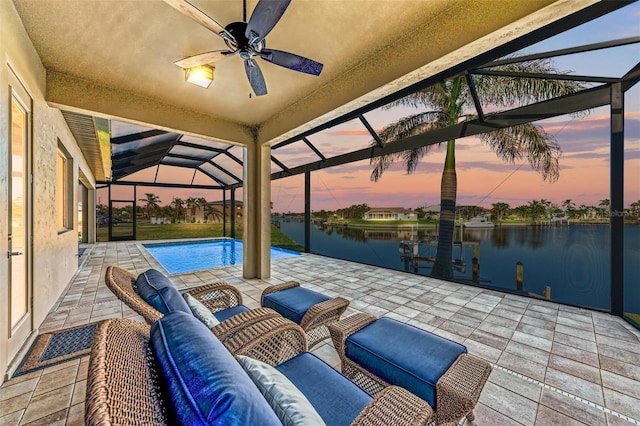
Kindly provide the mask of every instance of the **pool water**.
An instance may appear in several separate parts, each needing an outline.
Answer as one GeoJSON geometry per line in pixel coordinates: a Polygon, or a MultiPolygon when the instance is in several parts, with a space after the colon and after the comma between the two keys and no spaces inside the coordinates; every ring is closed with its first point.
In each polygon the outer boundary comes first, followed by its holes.
{"type": "MultiPolygon", "coordinates": [[[[225,240],[214,240],[171,243],[143,244],[146,249],[165,269],[170,274],[186,273],[201,270],[243,264],[243,242],[239,240],[227,239],[225,240]]],[[[299,255],[301,253],[271,246],[271,258],[276,259],[299,255]]]]}

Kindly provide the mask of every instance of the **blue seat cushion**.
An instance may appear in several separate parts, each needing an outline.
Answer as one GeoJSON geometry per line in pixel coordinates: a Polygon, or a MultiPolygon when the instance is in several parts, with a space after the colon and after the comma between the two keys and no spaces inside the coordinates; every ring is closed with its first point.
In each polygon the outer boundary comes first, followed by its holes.
{"type": "Polygon", "coordinates": [[[300,324],[302,318],[309,308],[318,303],[332,299],[320,293],[300,287],[292,288],[272,293],[264,296],[262,303],[263,307],[271,308],[286,318],[298,324],[300,324]]]}
{"type": "Polygon", "coordinates": [[[149,269],[138,276],[134,289],[141,298],[146,302],[164,315],[174,311],[180,311],[191,314],[191,311],[184,299],[171,282],[163,273],[153,269],[149,269]]]}
{"type": "Polygon", "coordinates": [[[439,379],[460,355],[467,352],[466,347],[460,344],[407,324],[388,318],[380,318],[362,329],[352,334],[346,339],[345,352],[348,358],[392,385],[398,385],[410,391],[429,403],[432,407],[436,407],[436,384],[439,379]]]}
{"type": "Polygon", "coordinates": [[[172,410],[181,425],[281,425],[279,420],[252,381],[231,354],[205,325],[193,316],[180,312],[173,312],[166,315],[151,326],[150,340],[153,353],[163,380],[164,387],[168,392],[172,410]]]}
{"type": "Polygon", "coordinates": [[[367,393],[316,356],[308,352],[304,352],[277,366],[275,368],[285,375],[306,397],[327,425],[335,426],[350,425],[373,398],[367,393]]]}
{"type": "Polygon", "coordinates": [[[249,310],[250,309],[243,305],[238,305],[236,306],[221,310],[213,313],[214,317],[220,322],[222,322],[231,317],[235,315],[249,310]]]}

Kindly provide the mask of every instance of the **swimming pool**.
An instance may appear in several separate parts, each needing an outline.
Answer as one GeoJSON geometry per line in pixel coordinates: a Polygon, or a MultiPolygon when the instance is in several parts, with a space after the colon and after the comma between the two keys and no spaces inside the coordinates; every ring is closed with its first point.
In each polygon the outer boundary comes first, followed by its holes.
{"type": "MultiPolygon", "coordinates": [[[[144,244],[145,249],[171,274],[186,273],[200,270],[242,264],[243,260],[243,244],[241,240],[226,239],[222,240],[190,241],[186,242],[144,244]]],[[[276,247],[271,247],[271,258],[276,259],[299,255],[301,253],[276,247]]]]}

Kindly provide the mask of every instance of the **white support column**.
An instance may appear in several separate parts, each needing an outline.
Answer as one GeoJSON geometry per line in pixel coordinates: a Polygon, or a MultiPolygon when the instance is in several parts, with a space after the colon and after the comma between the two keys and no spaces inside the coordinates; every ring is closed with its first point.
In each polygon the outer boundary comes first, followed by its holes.
{"type": "Polygon", "coordinates": [[[243,188],[244,208],[243,223],[244,227],[243,236],[244,247],[243,256],[243,278],[258,278],[265,279],[270,277],[271,263],[270,253],[271,223],[270,216],[271,212],[270,199],[270,147],[254,143],[247,146],[244,151],[244,183],[243,188]]]}

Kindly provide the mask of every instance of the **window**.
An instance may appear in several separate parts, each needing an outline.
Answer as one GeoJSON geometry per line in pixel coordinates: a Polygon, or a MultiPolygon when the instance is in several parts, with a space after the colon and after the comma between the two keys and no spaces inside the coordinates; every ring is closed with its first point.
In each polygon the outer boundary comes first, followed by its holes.
{"type": "Polygon", "coordinates": [[[59,232],[72,229],[72,208],[73,195],[70,191],[73,186],[71,185],[72,175],[72,160],[64,148],[59,141],[58,146],[56,170],[57,170],[56,189],[56,200],[57,226],[59,232]]]}

